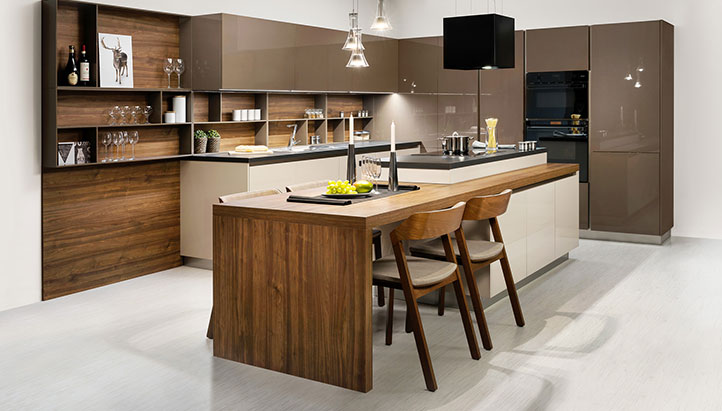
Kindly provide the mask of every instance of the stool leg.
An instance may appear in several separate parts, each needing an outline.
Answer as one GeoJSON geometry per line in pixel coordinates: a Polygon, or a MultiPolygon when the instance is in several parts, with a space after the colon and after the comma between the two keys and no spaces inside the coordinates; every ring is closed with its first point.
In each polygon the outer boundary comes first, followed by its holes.
{"type": "Polygon", "coordinates": [[[389,296],[388,309],[386,329],[386,334],[385,345],[392,345],[393,322],[394,306],[394,289],[389,287],[389,296]]]}
{"type": "Polygon", "coordinates": [[[453,284],[457,299],[459,302],[459,307],[466,336],[472,358],[476,360],[480,359],[481,354],[479,349],[471,319],[461,281],[461,278],[457,268],[456,275],[456,280],[453,284]]]}
{"type": "Polygon", "coordinates": [[[445,286],[439,289],[438,304],[437,310],[439,316],[443,316],[445,311],[445,286]]]}
{"type": "Polygon", "coordinates": [[[482,303],[477,283],[474,275],[473,266],[471,262],[463,229],[456,232],[457,240],[460,250],[463,269],[470,295],[480,333],[482,344],[485,350],[491,350],[493,346],[482,303]]]}
{"type": "Polygon", "coordinates": [[[212,308],[208,326],[207,331],[207,338],[209,339],[213,339],[213,325],[214,309],[212,308]]]}
{"type": "Polygon", "coordinates": [[[508,259],[506,255],[506,250],[503,250],[504,256],[500,261],[509,297],[512,307],[516,323],[520,327],[524,327],[525,322],[517,291],[508,259]]]}
{"type": "Polygon", "coordinates": [[[384,287],[378,286],[377,287],[377,295],[378,305],[379,307],[383,307],[385,304],[385,294],[384,287]]]}

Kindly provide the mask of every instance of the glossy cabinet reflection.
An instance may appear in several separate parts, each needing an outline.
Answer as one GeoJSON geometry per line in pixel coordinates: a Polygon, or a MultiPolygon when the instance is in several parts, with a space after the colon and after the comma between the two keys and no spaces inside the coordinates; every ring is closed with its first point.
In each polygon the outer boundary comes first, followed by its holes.
{"type": "Polygon", "coordinates": [[[490,117],[495,117],[499,119],[497,130],[499,142],[505,144],[513,144],[523,140],[524,132],[524,32],[518,30],[515,34],[515,58],[516,66],[512,69],[486,70],[480,71],[480,87],[481,91],[480,104],[482,127],[486,127],[483,120],[490,117]]]}
{"type": "MultiPolygon", "coordinates": [[[[369,92],[388,92],[397,90],[398,56],[398,40],[375,36],[363,35],[364,52],[370,66],[366,68],[345,68],[346,61],[342,66],[344,69],[352,72],[352,81],[350,91],[369,92]]],[[[346,52],[346,60],[348,60],[349,52],[346,52]]],[[[338,47],[339,49],[343,42],[339,42],[338,47]]]]}
{"type": "Polygon", "coordinates": [[[416,38],[399,40],[398,47],[398,93],[437,93],[439,89],[438,84],[439,67],[442,63],[442,51],[440,43],[440,37],[426,37],[422,38],[416,38]]]}
{"type": "Polygon", "coordinates": [[[579,26],[577,27],[569,27],[526,30],[526,58],[527,72],[571,71],[576,70],[589,70],[589,26],[579,26]]]}
{"type": "Polygon", "coordinates": [[[595,230],[637,234],[658,235],[664,234],[660,229],[660,159],[657,153],[597,153],[591,155],[590,173],[593,177],[590,189],[591,228],[595,230]]]}
{"type": "Polygon", "coordinates": [[[591,27],[591,56],[590,97],[591,101],[590,120],[590,143],[592,151],[631,152],[659,152],[660,146],[660,21],[651,22],[597,25],[591,27]]]}
{"type": "Polygon", "coordinates": [[[222,57],[221,88],[230,89],[278,90],[289,90],[294,88],[294,77],[295,43],[296,25],[278,22],[224,14],[222,24],[222,42],[221,49],[222,57]]]}

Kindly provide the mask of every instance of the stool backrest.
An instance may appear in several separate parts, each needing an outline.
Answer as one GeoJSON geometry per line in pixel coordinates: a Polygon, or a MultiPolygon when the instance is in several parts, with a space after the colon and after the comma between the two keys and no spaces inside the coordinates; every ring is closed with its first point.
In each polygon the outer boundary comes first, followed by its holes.
{"type": "Polygon", "coordinates": [[[312,182],[302,183],[286,187],[286,192],[295,192],[313,188],[320,187],[326,187],[328,183],[328,180],[321,180],[312,182]]]}
{"type": "Polygon", "coordinates": [[[277,189],[269,189],[267,190],[260,190],[248,192],[244,192],[226,195],[219,197],[219,203],[227,203],[252,198],[266,196],[270,195],[281,194],[281,191],[277,189]]]}
{"type": "Polygon", "coordinates": [[[512,191],[511,189],[506,189],[500,193],[492,195],[474,197],[467,202],[463,218],[465,220],[486,220],[497,217],[505,213],[507,209],[512,191]]]}
{"type": "Polygon", "coordinates": [[[391,233],[392,242],[395,240],[401,241],[410,240],[421,240],[442,237],[458,230],[461,224],[465,206],[465,202],[459,202],[451,208],[425,212],[421,212],[414,214],[409,217],[391,233]]]}

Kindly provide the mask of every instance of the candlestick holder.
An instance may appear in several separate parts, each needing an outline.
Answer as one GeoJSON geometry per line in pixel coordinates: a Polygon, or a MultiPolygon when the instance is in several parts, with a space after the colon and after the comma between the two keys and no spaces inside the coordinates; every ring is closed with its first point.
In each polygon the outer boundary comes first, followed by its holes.
{"type": "Polygon", "coordinates": [[[395,151],[391,151],[389,159],[389,183],[388,187],[389,191],[395,192],[399,190],[398,185],[399,187],[397,164],[397,154],[395,151]]]}
{"type": "Polygon", "coordinates": [[[346,180],[348,180],[350,184],[354,183],[356,179],[356,173],[355,150],[355,144],[349,144],[348,147],[347,170],[346,176],[346,180]]]}

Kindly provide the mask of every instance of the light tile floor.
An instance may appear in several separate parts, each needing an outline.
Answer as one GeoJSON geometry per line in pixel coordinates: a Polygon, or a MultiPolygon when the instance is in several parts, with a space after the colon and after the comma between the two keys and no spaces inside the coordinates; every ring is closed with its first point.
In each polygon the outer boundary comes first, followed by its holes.
{"type": "Polygon", "coordinates": [[[403,332],[404,304],[397,304],[397,330],[392,347],[383,345],[384,310],[374,308],[374,390],[363,394],[211,357],[211,342],[204,337],[211,303],[211,272],[183,267],[83,293],[0,313],[0,409],[137,410],[263,409],[282,410],[366,410],[486,409],[493,410],[631,410],[722,409],[722,241],[674,238],[661,247],[585,240],[566,263],[521,289],[520,296],[528,325],[523,328],[516,327],[506,298],[486,311],[495,347],[478,361],[470,359],[458,311],[448,310],[445,317],[436,316],[434,307],[424,307],[423,319],[440,390],[433,393],[426,391],[412,336],[403,332]]]}

